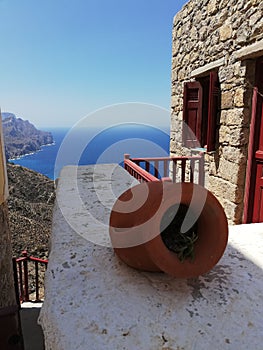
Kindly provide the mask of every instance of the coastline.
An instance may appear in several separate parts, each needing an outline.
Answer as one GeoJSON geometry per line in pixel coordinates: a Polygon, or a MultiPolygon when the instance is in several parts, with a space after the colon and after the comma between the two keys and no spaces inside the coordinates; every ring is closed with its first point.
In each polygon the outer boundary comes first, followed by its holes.
{"type": "Polygon", "coordinates": [[[52,180],[55,178],[54,173],[54,169],[58,150],[68,129],[62,128],[45,128],[52,133],[53,141],[41,146],[39,150],[32,152],[28,152],[22,155],[8,159],[9,162],[14,164],[19,165],[25,168],[30,169],[47,177],[52,180]]]}
{"type": "Polygon", "coordinates": [[[51,143],[50,143],[43,145],[40,146],[40,149],[37,150],[32,152],[23,154],[19,156],[12,158],[8,158],[7,161],[10,162],[21,159],[27,156],[33,155],[42,151],[43,151],[42,149],[43,147],[47,147],[56,145],[56,142],[54,141],[51,143]]]}

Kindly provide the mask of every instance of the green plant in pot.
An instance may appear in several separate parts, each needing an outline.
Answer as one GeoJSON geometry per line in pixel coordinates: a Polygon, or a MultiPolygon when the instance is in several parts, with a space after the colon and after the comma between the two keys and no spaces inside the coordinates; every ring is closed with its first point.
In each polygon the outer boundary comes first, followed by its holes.
{"type": "Polygon", "coordinates": [[[186,215],[190,208],[184,204],[177,204],[170,207],[164,215],[162,219],[160,228],[161,232],[161,236],[164,243],[167,248],[177,254],[178,258],[182,262],[186,259],[194,260],[194,253],[195,243],[198,238],[198,226],[196,222],[193,222],[193,224],[186,232],[182,232],[182,226],[185,219],[186,215]]]}

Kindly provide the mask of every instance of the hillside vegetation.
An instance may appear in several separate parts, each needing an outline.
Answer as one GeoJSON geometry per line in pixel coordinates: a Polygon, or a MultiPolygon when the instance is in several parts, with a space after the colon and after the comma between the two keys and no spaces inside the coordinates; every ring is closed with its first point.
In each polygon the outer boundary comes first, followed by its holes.
{"type": "Polygon", "coordinates": [[[52,213],[55,197],[54,181],[53,181],[41,174],[18,165],[8,164],[7,168],[10,194],[8,199],[9,215],[9,221],[12,238],[13,256],[20,257],[23,250],[27,250],[29,254],[38,257],[47,258],[49,249],[48,243],[51,231],[52,217],[52,213]]]}

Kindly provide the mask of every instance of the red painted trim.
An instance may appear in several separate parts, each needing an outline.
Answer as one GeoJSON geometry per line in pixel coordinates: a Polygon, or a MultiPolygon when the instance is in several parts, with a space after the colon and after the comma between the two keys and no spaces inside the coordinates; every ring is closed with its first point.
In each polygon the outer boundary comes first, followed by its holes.
{"type": "Polygon", "coordinates": [[[262,222],[263,218],[262,207],[262,199],[263,201],[262,195],[263,179],[262,175],[263,171],[263,163],[257,160],[256,165],[256,178],[255,191],[254,200],[252,222],[256,223],[257,222],[262,222]]]}
{"type": "Polygon", "coordinates": [[[217,117],[218,108],[219,94],[219,84],[218,75],[216,71],[212,71],[211,73],[210,71],[209,93],[208,110],[207,139],[207,152],[210,152],[215,150],[215,146],[217,117]]]}
{"type": "Polygon", "coordinates": [[[250,207],[249,203],[250,201],[251,187],[252,187],[251,178],[252,166],[254,154],[254,138],[255,132],[256,118],[257,104],[258,88],[254,86],[252,101],[252,112],[250,128],[249,142],[248,151],[248,157],[246,173],[246,179],[245,188],[244,203],[243,218],[242,222],[245,223],[249,223],[249,218],[250,214],[249,211],[250,207]]]}
{"type": "Polygon", "coordinates": [[[192,148],[193,147],[199,146],[201,142],[202,114],[203,91],[202,86],[199,81],[194,81],[192,82],[188,82],[184,83],[183,109],[183,120],[182,141],[184,146],[192,148]],[[193,91],[197,91],[197,95],[193,97],[193,91]]]}
{"type": "Polygon", "coordinates": [[[138,158],[132,158],[132,161],[136,162],[151,161],[160,161],[169,160],[169,161],[176,160],[174,161],[178,160],[179,161],[183,159],[191,160],[191,159],[195,160],[195,159],[197,160],[202,158],[202,156],[198,156],[198,155],[196,156],[186,156],[168,157],[159,157],[161,158],[156,157],[138,158]]]}
{"type": "Polygon", "coordinates": [[[255,155],[258,160],[263,160],[263,151],[261,150],[257,150],[259,151],[256,151],[255,155]]]}
{"type": "Polygon", "coordinates": [[[129,159],[125,159],[124,162],[124,166],[126,170],[130,173],[130,169],[134,171],[138,176],[139,174],[139,178],[135,176],[137,178],[140,180],[141,179],[148,182],[157,181],[159,181],[159,179],[149,173],[138,165],[133,162],[133,161],[129,159]]]}
{"type": "Polygon", "coordinates": [[[48,260],[44,259],[37,258],[32,256],[31,256],[27,259],[30,261],[34,261],[40,263],[46,264],[47,265],[48,264],[48,260]]]}

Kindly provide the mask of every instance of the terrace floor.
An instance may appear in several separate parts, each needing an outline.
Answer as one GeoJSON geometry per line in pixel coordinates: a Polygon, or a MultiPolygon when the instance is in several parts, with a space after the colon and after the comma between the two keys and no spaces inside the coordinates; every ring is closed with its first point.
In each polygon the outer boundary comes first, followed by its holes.
{"type": "Polygon", "coordinates": [[[44,341],[43,334],[41,326],[37,322],[38,318],[42,305],[42,303],[23,302],[21,306],[20,314],[22,330],[23,334],[25,350],[44,350],[44,341]]]}

